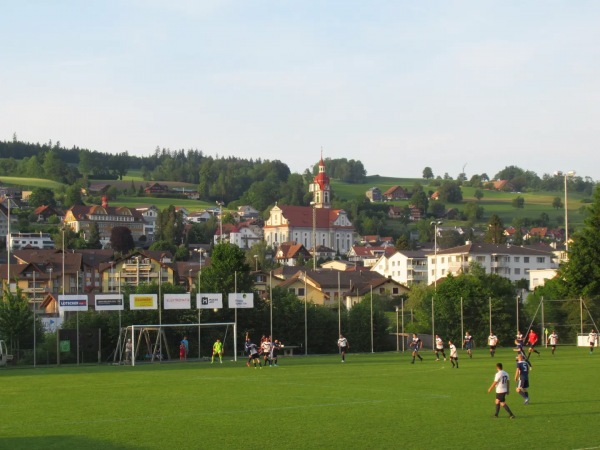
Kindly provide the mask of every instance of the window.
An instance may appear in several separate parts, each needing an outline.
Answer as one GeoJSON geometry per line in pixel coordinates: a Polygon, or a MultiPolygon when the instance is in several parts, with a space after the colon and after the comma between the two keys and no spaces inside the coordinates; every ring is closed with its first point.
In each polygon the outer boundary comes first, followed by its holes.
{"type": "Polygon", "coordinates": [[[536,261],[538,262],[536,263],[544,263],[545,261],[545,257],[537,257],[536,261]]]}
{"type": "Polygon", "coordinates": [[[516,275],[520,275],[521,269],[519,268],[515,268],[514,270],[514,274],[516,275]]]}
{"type": "Polygon", "coordinates": [[[297,295],[300,296],[304,296],[305,294],[305,290],[302,286],[302,288],[298,288],[298,292],[297,295]]]}
{"type": "Polygon", "coordinates": [[[514,262],[517,263],[521,262],[520,261],[520,257],[516,256],[514,258],[514,262]]]}
{"type": "Polygon", "coordinates": [[[524,263],[529,263],[529,257],[524,257],[524,263]]]}

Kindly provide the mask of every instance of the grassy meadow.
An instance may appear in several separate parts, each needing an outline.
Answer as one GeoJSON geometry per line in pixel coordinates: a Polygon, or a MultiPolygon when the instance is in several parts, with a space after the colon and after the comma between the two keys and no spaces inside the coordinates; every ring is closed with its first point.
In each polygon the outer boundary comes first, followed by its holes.
{"type": "Polygon", "coordinates": [[[600,352],[590,357],[586,348],[559,347],[555,356],[543,348],[541,357],[534,355],[530,390],[531,404],[526,406],[514,390],[515,384],[511,379],[511,394],[506,399],[517,418],[511,421],[504,410],[494,419],[494,394],[486,392],[494,378],[496,362],[503,362],[509,375],[515,376],[514,351],[501,348],[493,360],[486,349],[476,349],[472,360],[461,350],[459,355],[460,369],[452,369],[449,362],[435,362],[431,351],[423,351],[425,362],[410,364],[409,353],[349,354],[344,365],[337,356],[281,357],[279,367],[247,368],[243,359],[236,362],[227,357],[223,364],[184,362],[122,366],[91,366],[27,369],[4,368],[0,371],[2,420],[0,424],[0,449],[148,449],[255,448],[374,449],[525,448],[568,449],[599,448],[600,438],[594,430],[600,411],[600,391],[595,382],[600,365],[600,352]]]}

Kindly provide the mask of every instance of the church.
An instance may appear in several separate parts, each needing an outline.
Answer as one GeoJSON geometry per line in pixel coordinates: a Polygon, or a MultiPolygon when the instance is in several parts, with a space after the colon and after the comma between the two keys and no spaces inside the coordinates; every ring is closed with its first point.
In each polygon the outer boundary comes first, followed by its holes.
{"type": "Polygon", "coordinates": [[[323,158],[321,157],[318,174],[314,178],[310,188],[314,200],[310,206],[297,206],[275,205],[270,211],[270,215],[264,226],[264,240],[275,249],[282,243],[294,242],[303,245],[307,250],[322,246],[332,249],[339,255],[345,255],[350,251],[353,241],[354,228],[344,209],[331,209],[331,190],[329,178],[326,173],[323,158]]]}

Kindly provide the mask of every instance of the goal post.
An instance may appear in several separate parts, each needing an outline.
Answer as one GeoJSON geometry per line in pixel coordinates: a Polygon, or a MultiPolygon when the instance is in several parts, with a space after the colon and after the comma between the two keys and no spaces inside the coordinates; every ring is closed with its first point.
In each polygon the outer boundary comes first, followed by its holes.
{"type": "Polygon", "coordinates": [[[217,337],[223,341],[225,353],[228,348],[233,348],[234,361],[237,361],[237,327],[235,322],[227,322],[213,323],[208,322],[204,323],[156,324],[140,324],[130,325],[122,329],[119,337],[115,356],[122,363],[134,365],[142,360],[153,362],[160,362],[166,359],[179,359],[179,345],[184,336],[189,340],[189,355],[196,355],[199,362],[202,357],[202,348],[212,347],[213,342],[217,337]],[[129,356],[126,348],[128,341],[132,347],[129,356]],[[201,337],[205,340],[203,345],[201,337]]]}

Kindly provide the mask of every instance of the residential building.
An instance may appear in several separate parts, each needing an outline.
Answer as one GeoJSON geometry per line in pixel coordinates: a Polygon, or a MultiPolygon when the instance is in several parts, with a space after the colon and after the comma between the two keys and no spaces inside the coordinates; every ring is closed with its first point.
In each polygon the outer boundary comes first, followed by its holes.
{"type": "Polygon", "coordinates": [[[384,255],[390,256],[397,250],[392,246],[381,246],[359,245],[353,245],[349,252],[347,253],[347,257],[350,262],[361,262],[366,267],[372,267],[376,263],[378,259],[384,255]]]}
{"type": "Polygon", "coordinates": [[[108,206],[108,202],[104,200],[102,205],[76,205],[67,210],[65,215],[64,224],[76,233],[83,232],[84,236],[88,238],[92,223],[97,222],[101,241],[103,245],[108,244],[113,227],[122,226],[129,228],[132,234],[133,240],[138,240],[144,233],[146,223],[141,213],[135,209],[126,207],[112,207],[108,206]]]}
{"type": "Polygon", "coordinates": [[[410,194],[407,190],[400,186],[396,185],[386,190],[383,194],[383,198],[388,201],[401,200],[405,200],[410,198],[410,194]]]}
{"type": "Polygon", "coordinates": [[[156,227],[156,223],[158,216],[159,210],[154,204],[149,206],[142,206],[135,208],[142,216],[144,221],[143,226],[143,234],[147,239],[149,241],[153,241],[155,236],[156,227]]]}
{"type": "Polygon", "coordinates": [[[263,234],[262,229],[258,223],[254,221],[241,222],[243,223],[234,224],[224,223],[222,226],[223,236],[221,236],[221,226],[217,227],[214,237],[214,243],[216,244],[222,241],[234,244],[243,249],[250,249],[254,244],[263,240],[263,234]]]}
{"type": "Polygon", "coordinates": [[[372,266],[371,270],[402,284],[408,286],[412,286],[416,284],[427,283],[428,279],[427,260],[427,253],[423,251],[400,250],[389,256],[384,255],[379,258],[376,263],[372,266]]]}
{"type": "Polygon", "coordinates": [[[16,250],[28,248],[47,249],[54,249],[55,246],[50,234],[44,233],[12,233],[11,231],[8,244],[11,250],[16,250]]]}
{"type": "Polygon", "coordinates": [[[445,277],[451,273],[456,275],[468,271],[470,263],[477,263],[488,273],[494,273],[509,279],[514,282],[524,279],[530,281],[530,269],[552,269],[558,267],[555,256],[552,252],[541,251],[519,246],[500,244],[479,244],[467,243],[466,245],[440,250],[433,252],[428,252],[427,256],[428,262],[428,284],[445,277]]]}
{"type": "MultiPolygon", "coordinates": [[[[167,283],[175,284],[178,280],[178,276],[170,252],[152,251],[137,251],[126,257],[121,258],[100,265],[100,271],[102,282],[102,292],[120,292],[124,286],[129,286],[136,287],[142,284],[150,284],[154,283],[158,284],[167,283]]],[[[183,277],[188,274],[182,274],[183,277]]]]}

